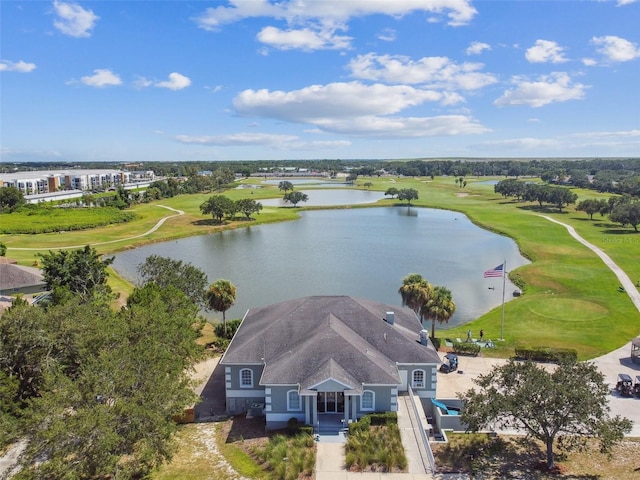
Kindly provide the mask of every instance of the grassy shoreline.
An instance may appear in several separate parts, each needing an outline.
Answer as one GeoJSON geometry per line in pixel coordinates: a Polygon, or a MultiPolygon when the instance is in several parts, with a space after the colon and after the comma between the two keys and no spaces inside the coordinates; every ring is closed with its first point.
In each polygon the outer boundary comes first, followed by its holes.
{"type": "MultiPolygon", "coordinates": [[[[554,209],[538,210],[532,204],[505,199],[493,192],[493,185],[486,183],[487,178],[469,179],[466,188],[456,186],[452,177],[426,178],[383,178],[366,178],[372,185],[370,189],[384,192],[389,188],[416,188],[421,199],[413,202],[413,206],[459,211],[480,227],[511,238],[517,243],[522,254],[533,262],[510,273],[512,279],[523,286],[524,295],[505,304],[504,342],[500,342],[497,348],[483,354],[503,357],[512,355],[516,346],[575,347],[581,360],[597,357],[621,346],[640,333],[640,316],[627,295],[618,292],[618,280],[594,253],[570,237],[565,228],[542,217],[541,213],[573,226],[581,236],[606,252],[633,280],[640,279],[640,236],[603,218],[590,219],[570,206],[561,213],[554,209]]],[[[19,260],[21,264],[31,265],[38,250],[15,250],[14,247],[35,248],[44,253],[51,248],[68,245],[93,244],[99,253],[109,254],[147,244],[215,232],[222,230],[297,219],[300,211],[318,209],[314,207],[288,208],[266,207],[251,222],[239,221],[220,226],[214,225],[200,214],[199,206],[209,195],[199,194],[182,196],[137,206],[132,209],[139,217],[134,222],[93,229],[89,231],[34,235],[1,235],[0,240],[9,247],[8,256],[19,260]],[[161,228],[145,237],[125,239],[148,231],[162,218],[176,214],[160,207],[162,205],[180,210],[186,214],[168,219],[161,228]],[[102,243],[122,239],[114,243],[102,243]]],[[[464,337],[469,327],[474,333],[483,328],[486,338],[498,339],[500,333],[501,306],[462,326],[446,329],[446,325],[436,325],[436,335],[440,337],[464,337]]],[[[248,197],[258,200],[281,196],[276,186],[255,189],[235,189],[223,193],[233,199],[248,197]]],[[[367,208],[398,205],[402,203],[394,199],[385,199],[376,203],[334,208],[367,208]]],[[[580,199],[598,197],[597,192],[576,190],[580,199]]]]}

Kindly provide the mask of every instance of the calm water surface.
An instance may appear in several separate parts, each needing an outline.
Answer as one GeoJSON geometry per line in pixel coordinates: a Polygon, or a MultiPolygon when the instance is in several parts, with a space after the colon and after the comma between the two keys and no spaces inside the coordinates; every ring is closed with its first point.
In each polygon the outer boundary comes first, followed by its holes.
{"type": "MultiPolygon", "coordinates": [[[[483,272],[500,264],[506,259],[509,271],[528,262],[519,253],[516,245],[511,239],[480,229],[459,213],[440,210],[400,207],[374,208],[303,212],[301,220],[245,228],[151,245],[117,254],[113,266],[121,274],[130,281],[137,282],[136,268],[148,255],[155,254],[189,262],[202,269],[208,276],[210,283],[220,278],[230,279],[237,287],[237,302],[226,314],[229,319],[242,317],[248,309],[309,295],[329,295],[344,294],[381,301],[392,306],[401,306],[401,299],[397,292],[403,277],[410,273],[420,273],[433,284],[445,286],[451,290],[458,308],[449,325],[465,323],[502,304],[502,279],[483,279],[483,272]]],[[[511,299],[514,286],[507,280],[506,299],[511,299]]],[[[212,317],[221,318],[215,311],[212,317]]]]}

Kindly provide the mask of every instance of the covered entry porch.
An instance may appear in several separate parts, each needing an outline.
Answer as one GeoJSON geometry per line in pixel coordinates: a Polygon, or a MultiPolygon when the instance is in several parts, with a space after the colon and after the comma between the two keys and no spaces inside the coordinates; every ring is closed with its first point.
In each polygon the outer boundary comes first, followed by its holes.
{"type": "Polygon", "coordinates": [[[330,379],[299,392],[304,403],[305,423],[313,426],[316,433],[321,434],[337,434],[358,418],[358,408],[363,390],[330,379]]]}

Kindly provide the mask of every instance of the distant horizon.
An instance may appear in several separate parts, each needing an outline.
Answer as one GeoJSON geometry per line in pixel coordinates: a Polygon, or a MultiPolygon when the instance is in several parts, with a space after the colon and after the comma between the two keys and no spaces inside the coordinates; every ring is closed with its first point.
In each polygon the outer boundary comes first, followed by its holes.
{"type": "Polygon", "coordinates": [[[163,160],[141,161],[125,161],[121,162],[111,161],[46,161],[36,160],[24,161],[0,162],[0,167],[7,165],[42,164],[59,165],[112,164],[110,165],[157,163],[218,163],[267,162],[274,163],[281,162],[285,163],[298,162],[397,162],[424,161],[463,161],[467,160],[474,161],[535,161],[544,160],[557,161],[602,160],[606,161],[615,160],[640,160],[640,155],[636,156],[623,156],[615,157],[597,156],[551,157],[536,156],[532,157],[497,157],[493,156],[481,157],[460,156],[444,157],[439,156],[433,157],[398,158],[320,158],[298,159],[244,159],[232,160],[228,159],[222,160],[163,160]]]}
{"type": "Polygon", "coordinates": [[[554,1],[409,0],[379,1],[218,0],[211,2],[159,1],[17,0],[0,2],[1,57],[0,72],[2,84],[0,162],[96,162],[101,163],[283,161],[326,159],[372,160],[482,158],[506,159],[565,158],[623,158],[640,156],[639,86],[640,82],[640,0],[554,1]]]}

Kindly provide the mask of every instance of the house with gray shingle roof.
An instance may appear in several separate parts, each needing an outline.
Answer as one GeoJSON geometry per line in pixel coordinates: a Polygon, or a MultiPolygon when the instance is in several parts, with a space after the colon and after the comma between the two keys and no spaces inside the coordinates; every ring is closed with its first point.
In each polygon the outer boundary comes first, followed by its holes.
{"type": "Polygon", "coordinates": [[[43,278],[41,271],[37,268],[17,265],[17,263],[5,257],[0,257],[0,295],[10,295],[38,293],[46,290],[46,283],[43,278]]]}
{"type": "Polygon", "coordinates": [[[410,388],[423,400],[435,398],[437,370],[441,362],[418,318],[411,309],[392,307],[378,302],[345,296],[311,296],[249,310],[220,362],[225,372],[227,414],[238,414],[258,409],[264,412],[267,429],[282,428],[292,418],[309,425],[318,425],[324,414],[340,415],[345,423],[356,420],[366,413],[397,410],[397,396],[410,388]]]}

